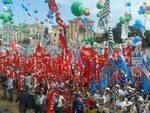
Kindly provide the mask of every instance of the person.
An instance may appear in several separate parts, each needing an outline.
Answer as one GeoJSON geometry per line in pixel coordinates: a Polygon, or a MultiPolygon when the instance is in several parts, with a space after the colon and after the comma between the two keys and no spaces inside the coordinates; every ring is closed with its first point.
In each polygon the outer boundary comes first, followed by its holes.
{"type": "Polygon", "coordinates": [[[27,88],[28,90],[30,88],[32,77],[30,73],[28,73],[28,74],[25,78],[25,85],[27,88]]]}
{"type": "Polygon", "coordinates": [[[0,79],[0,82],[2,87],[3,95],[3,96],[4,101],[7,97],[7,77],[4,75],[2,75],[0,79]]]}
{"type": "Polygon", "coordinates": [[[64,97],[62,96],[60,91],[57,91],[56,96],[54,98],[54,105],[53,109],[55,113],[63,113],[64,101],[64,97]]]}
{"type": "Polygon", "coordinates": [[[73,101],[72,109],[73,113],[85,113],[85,105],[82,99],[81,95],[77,95],[76,99],[73,101]]]}
{"type": "Polygon", "coordinates": [[[45,99],[44,90],[42,89],[41,93],[40,91],[36,98],[36,113],[44,113],[44,107],[45,99]]]}
{"type": "Polygon", "coordinates": [[[44,95],[48,94],[47,93],[48,87],[45,79],[43,79],[42,82],[41,87],[44,91],[44,95]]]}
{"type": "Polygon", "coordinates": [[[46,109],[47,107],[46,113],[53,113],[53,99],[55,96],[55,92],[54,88],[50,88],[52,89],[48,89],[47,97],[46,101],[47,99],[47,106],[46,109]]]}
{"type": "Polygon", "coordinates": [[[8,88],[9,100],[11,102],[13,102],[14,90],[14,85],[13,80],[11,76],[9,76],[8,81],[8,88]]]}
{"type": "Polygon", "coordinates": [[[24,88],[25,89],[22,88],[19,93],[16,99],[16,102],[19,102],[19,113],[26,113],[27,110],[29,105],[31,104],[28,102],[32,102],[30,100],[30,97],[26,89],[24,88]]]}
{"type": "Polygon", "coordinates": [[[32,104],[31,108],[36,109],[35,97],[37,89],[37,79],[36,78],[32,78],[31,83],[29,90],[29,93],[32,100],[32,104]]]}

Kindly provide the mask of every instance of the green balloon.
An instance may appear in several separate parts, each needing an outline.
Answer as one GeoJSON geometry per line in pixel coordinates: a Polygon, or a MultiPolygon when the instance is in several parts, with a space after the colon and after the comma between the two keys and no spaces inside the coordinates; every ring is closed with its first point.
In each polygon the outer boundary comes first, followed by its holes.
{"type": "Polygon", "coordinates": [[[100,14],[98,12],[97,17],[100,17],[100,14]]]}
{"type": "Polygon", "coordinates": [[[104,8],[104,4],[98,2],[96,6],[97,6],[98,9],[103,9],[104,8]]]}
{"type": "Polygon", "coordinates": [[[42,21],[39,23],[44,24],[44,22],[42,21]]]}
{"type": "Polygon", "coordinates": [[[12,12],[8,15],[12,17],[15,15],[12,13],[12,12]]]}
{"type": "Polygon", "coordinates": [[[34,13],[38,13],[37,9],[36,11],[35,9],[34,13]]]}
{"type": "Polygon", "coordinates": [[[130,22],[132,19],[132,17],[131,16],[127,16],[126,18],[126,22],[130,22]]]}
{"type": "Polygon", "coordinates": [[[119,19],[121,24],[124,24],[126,21],[126,17],[125,16],[121,16],[119,19]]]}
{"type": "Polygon", "coordinates": [[[78,2],[74,2],[71,6],[71,10],[73,14],[73,15],[78,16],[82,16],[80,15],[84,14],[85,10],[83,6],[82,8],[82,3],[78,2]]]}
{"type": "Polygon", "coordinates": [[[12,4],[12,0],[4,0],[6,1],[3,0],[3,3],[6,5],[12,4]]]}
{"type": "Polygon", "coordinates": [[[0,14],[0,19],[3,19],[4,18],[4,14],[0,14]]]}
{"type": "Polygon", "coordinates": [[[6,16],[3,18],[3,22],[6,23],[10,21],[10,18],[6,16]]]}
{"type": "Polygon", "coordinates": [[[13,20],[12,22],[11,20],[10,24],[14,24],[13,20]]]}

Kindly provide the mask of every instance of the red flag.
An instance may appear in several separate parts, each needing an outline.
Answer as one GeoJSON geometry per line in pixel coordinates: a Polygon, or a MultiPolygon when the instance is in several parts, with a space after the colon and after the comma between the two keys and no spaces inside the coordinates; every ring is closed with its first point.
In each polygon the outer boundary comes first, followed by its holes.
{"type": "Polygon", "coordinates": [[[39,43],[36,49],[36,51],[34,55],[36,56],[40,56],[44,55],[46,51],[45,50],[40,44],[41,43],[39,43]]]}
{"type": "Polygon", "coordinates": [[[14,51],[18,51],[16,46],[16,42],[12,39],[11,40],[10,38],[9,43],[11,47],[14,51]]]}
{"type": "Polygon", "coordinates": [[[67,47],[66,41],[64,36],[60,33],[59,35],[58,46],[62,49],[68,48],[67,47]]]}

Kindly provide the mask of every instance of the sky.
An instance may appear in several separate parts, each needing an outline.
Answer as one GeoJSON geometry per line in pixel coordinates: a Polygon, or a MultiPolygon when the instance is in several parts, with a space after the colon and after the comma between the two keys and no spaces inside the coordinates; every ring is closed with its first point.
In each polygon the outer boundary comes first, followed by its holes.
{"type": "MultiPolygon", "coordinates": [[[[35,18],[37,18],[41,21],[44,21],[49,10],[48,8],[48,4],[44,3],[45,0],[12,0],[14,4],[10,5],[14,15],[14,20],[15,24],[22,23],[26,21],[26,23],[33,23],[35,22],[35,18]],[[21,3],[23,3],[28,9],[32,16],[33,17],[28,16],[21,6],[21,3]],[[38,12],[36,15],[33,11],[38,10],[38,12]],[[30,5],[27,4],[30,3],[30,5]]],[[[135,19],[139,19],[144,20],[144,16],[139,15],[138,12],[139,7],[140,7],[145,0],[111,0],[111,18],[112,26],[115,26],[119,21],[119,17],[124,15],[125,9],[124,1],[128,2],[129,1],[133,4],[132,5],[130,8],[132,15],[133,19],[131,23],[130,24],[132,25],[134,23],[135,19]]],[[[60,0],[56,0],[59,5],[59,8],[61,12],[62,17],[65,21],[67,24],[67,21],[72,19],[76,17],[71,13],[71,4],[77,0],[60,0]]],[[[97,14],[99,11],[96,7],[96,3],[100,0],[78,0],[79,1],[83,4],[84,7],[89,8],[90,8],[92,12],[89,18],[95,21],[95,27],[97,27],[97,20],[98,22],[97,14]]],[[[0,1],[0,14],[1,12],[2,14],[4,5],[0,1]]],[[[150,28],[150,24],[149,17],[147,17],[147,28],[150,28]]],[[[147,0],[149,3],[150,5],[150,0],[147,0]]],[[[53,20],[54,22],[56,21],[54,20],[53,20]]],[[[1,1],[3,0],[0,0],[1,1]]]]}

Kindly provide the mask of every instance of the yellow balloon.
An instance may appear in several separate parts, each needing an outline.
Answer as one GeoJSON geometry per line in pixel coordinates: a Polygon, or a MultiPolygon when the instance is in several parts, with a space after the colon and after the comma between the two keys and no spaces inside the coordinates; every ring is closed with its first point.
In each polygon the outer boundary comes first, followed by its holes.
{"type": "Polygon", "coordinates": [[[147,11],[146,14],[149,15],[150,15],[150,11],[147,11]]]}

